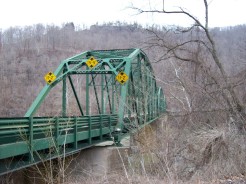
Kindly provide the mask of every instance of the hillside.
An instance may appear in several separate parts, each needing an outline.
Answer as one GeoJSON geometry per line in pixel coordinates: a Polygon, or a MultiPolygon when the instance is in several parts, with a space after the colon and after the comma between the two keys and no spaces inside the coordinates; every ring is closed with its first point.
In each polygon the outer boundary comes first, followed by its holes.
{"type": "MultiPolygon", "coordinates": [[[[158,135],[158,143],[155,148],[148,149],[146,145],[139,141],[140,152],[133,156],[144,158],[151,153],[157,162],[145,163],[147,173],[145,177],[155,177],[161,180],[186,182],[190,183],[200,181],[212,182],[216,179],[223,179],[234,176],[244,178],[246,169],[245,123],[246,83],[246,25],[223,28],[216,28],[209,30],[215,43],[216,53],[213,52],[212,47],[204,32],[200,29],[196,28],[188,31],[184,28],[155,26],[146,28],[136,24],[130,25],[118,22],[101,25],[94,25],[89,28],[75,27],[73,23],[68,23],[60,27],[53,25],[45,25],[39,24],[22,28],[18,27],[8,29],[0,32],[0,85],[1,89],[0,108],[0,117],[6,117],[23,116],[30,105],[45,84],[43,77],[48,71],[54,71],[61,61],[71,56],[89,50],[135,48],[140,48],[144,50],[152,63],[157,81],[164,89],[167,101],[168,121],[162,127],[158,135]],[[226,71],[221,72],[220,63],[226,71]],[[214,58],[221,62],[214,62],[214,58]]],[[[38,116],[49,115],[58,115],[62,109],[57,108],[62,102],[58,87],[48,98],[37,114],[38,116]]],[[[82,96],[85,89],[81,89],[82,96]]],[[[161,118],[160,123],[164,122],[161,118]]]]}
{"type": "MultiPolygon", "coordinates": [[[[23,116],[26,110],[45,84],[43,77],[48,71],[54,71],[61,61],[71,56],[88,50],[135,48],[141,48],[145,51],[152,62],[157,61],[163,52],[160,48],[148,47],[154,35],[148,30],[156,30],[163,33],[169,28],[152,27],[145,29],[138,25],[128,25],[124,23],[97,25],[92,26],[88,29],[75,28],[73,23],[68,23],[61,27],[53,25],[46,25],[39,24],[21,28],[20,27],[10,28],[4,31],[0,32],[0,73],[1,99],[0,116],[23,116]]],[[[245,50],[246,48],[246,26],[240,26],[221,29],[213,29],[212,31],[216,41],[220,55],[229,73],[234,76],[245,70],[246,66],[245,62],[246,58],[245,50]]],[[[167,81],[172,78],[169,74],[168,64],[164,61],[153,64],[156,75],[161,80],[167,81]]]]}

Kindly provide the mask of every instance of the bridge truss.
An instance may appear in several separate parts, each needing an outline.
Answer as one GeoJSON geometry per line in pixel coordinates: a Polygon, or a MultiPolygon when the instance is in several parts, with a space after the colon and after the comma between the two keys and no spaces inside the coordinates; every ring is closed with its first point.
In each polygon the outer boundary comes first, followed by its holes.
{"type": "Polygon", "coordinates": [[[165,97],[162,88],[157,86],[151,65],[145,53],[139,49],[125,49],[123,50],[110,50],[88,51],[77,55],[62,61],[54,73],[50,72],[46,84],[28,110],[23,118],[0,118],[0,175],[50,159],[73,154],[81,150],[102,142],[109,140],[113,140],[118,146],[122,138],[132,132],[152,122],[163,114],[166,109],[165,97]],[[57,93],[61,93],[60,111],[59,115],[38,118],[36,114],[47,96],[53,89],[57,93]],[[73,98],[68,98],[68,91],[71,91],[73,98]],[[60,84],[60,90],[54,88],[60,84]]]}

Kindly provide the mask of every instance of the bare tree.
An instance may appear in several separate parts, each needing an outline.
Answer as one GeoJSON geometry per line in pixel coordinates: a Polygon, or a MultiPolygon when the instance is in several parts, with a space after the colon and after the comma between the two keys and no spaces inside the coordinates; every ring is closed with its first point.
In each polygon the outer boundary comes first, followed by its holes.
{"type": "MultiPolygon", "coordinates": [[[[231,117],[236,120],[237,125],[240,131],[245,123],[245,106],[235,88],[241,79],[232,78],[226,73],[225,66],[219,56],[215,41],[209,27],[209,21],[208,4],[207,0],[203,0],[205,12],[204,11],[205,21],[201,22],[197,17],[180,7],[179,10],[169,11],[165,9],[165,0],[163,0],[161,9],[148,9],[146,10],[135,7],[132,8],[140,13],[175,14],[185,15],[195,22],[194,24],[188,28],[179,28],[165,30],[165,33],[154,30],[148,30],[153,36],[150,42],[148,42],[148,47],[158,47],[162,49],[162,54],[157,61],[171,61],[175,60],[184,72],[184,67],[189,67],[187,72],[191,72],[194,77],[194,81],[190,80],[189,87],[193,84],[193,90],[186,88],[187,93],[193,93],[189,95],[191,99],[194,95],[194,91],[202,87],[203,99],[205,96],[209,97],[211,102],[220,100],[220,107],[212,105],[209,107],[209,111],[216,110],[220,110],[222,109],[228,111],[231,117]],[[195,70],[191,70],[192,67],[195,70]]],[[[176,75],[183,86],[188,87],[187,78],[181,77],[175,68],[176,75]]],[[[200,98],[200,101],[205,100],[200,98]]],[[[206,112],[208,110],[203,108],[206,112]]],[[[194,100],[190,99],[190,102],[194,100]]]]}

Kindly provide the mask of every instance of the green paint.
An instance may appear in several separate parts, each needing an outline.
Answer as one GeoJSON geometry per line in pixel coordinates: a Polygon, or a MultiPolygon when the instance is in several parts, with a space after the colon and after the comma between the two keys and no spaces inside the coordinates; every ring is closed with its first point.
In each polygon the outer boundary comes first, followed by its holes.
{"type": "MultiPolygon", "coordinates": [[[[67,108],[66,110],[67,96],[67,91],[66,78],[63,79],[62,94],[62,116],[66,116],[67,108]]],[[[64,74],[67,70],[66,66],[64,66],[63,72],[64,74]]]]}
{"type": "MultiPolygon", "coordinates": [[[[166,111],[166,106],[165,97],[162,89],[157,87],[152,68],[148,59],[145,53],[139,49],[125,49],[121,50],[88,51],[64,60],[58,67],[54,73],[57,77],[49,86],[47,83],[28,110],[23,118],[0,118],[0,175],[21,168],[49,159],[59,157],[64,149],[60,149],[63,144],[66,144],[65,154],[71,154],[100,142],[110,140],[114,137],[115,142],[120,145],[121,139],[125,136],[152,122],[166,111]],[[62,91],[55,91],[58,93],[62,93],[60,117],[35,117],[35,113],[51,90],[60,82],[62,83],[62,91]],[[67,117],[67,113],[68,109],[67,104],[68,100],[66,94],[70,86],[76,100],[77,106],[82,116],[77,116],[67,117]],[[85,90],[85,102],[84,106],[80,103],[81,97],[76,91],[79,86],[74,85],[72,74],[82,78],[85,90]],[[23,157],[28,154],[30,158],[22,161],[15,159],[9,165],[8,170],[3,160],[5,159],[18,156],[23,157]],[[116,77],[121,70],[128,76],[128,80],[122,84],[116,81],[116,77]],[[99,62],[96,66],[91,69],[86,65],[86,61],[92,56],[99,62]],[[56,149],[55,153],[44,155],[40,161],[39,154],[51,148],[51,147],[56,149]],[[95,102],[90,108],[93,101],[93,97],[95,102]],[[67,85],[67,79],[71,85],[67,85]],[[95,115],[95,109],[99,110],[95,115]]],[[[53,101],[53,99],[48,100],[53,101]]]]}

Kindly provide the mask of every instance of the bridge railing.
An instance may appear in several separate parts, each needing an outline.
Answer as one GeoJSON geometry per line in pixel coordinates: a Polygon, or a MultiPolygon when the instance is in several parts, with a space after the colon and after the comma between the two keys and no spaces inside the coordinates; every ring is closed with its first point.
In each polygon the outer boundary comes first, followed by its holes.
{"type": "Polygon", "coordinates": [[[34,117],[29,118],[25,117],[21,118],[0,118],[0,159],[3,159],[11,157],[25,154],[29,154],[34,155],[35,152],[42,150],[53,148],[57,148],[62,145],[66,145],[70,144],[71,148],[78,150],[80,146],[83,147],[87,144],[90,145],[94,143],[92,142],[99,141],[105,139],[109,139],[111,133],[114,129],[117,123],[118,118],[117,114],[111,114],[109,115],[105,114],[103,115],[97,115],[78,117],[34,117]]]}

